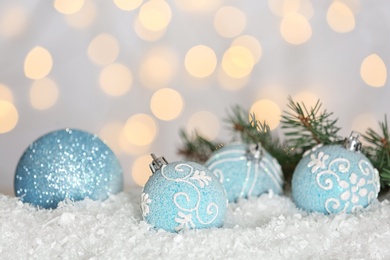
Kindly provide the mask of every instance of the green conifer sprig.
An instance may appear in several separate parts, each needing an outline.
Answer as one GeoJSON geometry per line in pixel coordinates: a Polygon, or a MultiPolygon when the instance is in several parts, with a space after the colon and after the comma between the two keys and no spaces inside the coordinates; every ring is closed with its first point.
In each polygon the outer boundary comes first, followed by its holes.
{"type": "Polygon", "coordinates": [[[296,102],[290,97],[288,99],[288,107],[291,111],[285,111],[281,121],[282,128],[287,130],[285,134],[287,138],[287,142],[290,147],[295,147],[300,154],[314,146],[321,143],[326,144],[341,143],[343,139],[338,134],[340,127],[336,126],[338,119],[332,119],[332,113],[325,110],[321,111],[322,104],[319,99],[314,106],[308,109],[305,104],[296,102]]]}
{"type": "Polygon", "coordinates": [[[193,136],[189,136],[182,128],[179,133],[183,143],[183,147],[178,149],[178,154],[191,161],[197,162],[202,164],[205,163],[212,153],[213,152],[223,146],[223,143],[213,142],[202,136],[196,131],[193,134],[193,136]]]}
{"type": "Polygon", "coordinates": [[[369,146],[365,147],[363,151],[371,161],[373,163],[374,167],[378,169],[381,179],[381,186],[390,186],[390,136],[387,119],[387,116],[385,115],[384,121],[379,123],[380,131],[379,133],[371,128],[368,129],[362,137],[369,143],[369,146]]]}

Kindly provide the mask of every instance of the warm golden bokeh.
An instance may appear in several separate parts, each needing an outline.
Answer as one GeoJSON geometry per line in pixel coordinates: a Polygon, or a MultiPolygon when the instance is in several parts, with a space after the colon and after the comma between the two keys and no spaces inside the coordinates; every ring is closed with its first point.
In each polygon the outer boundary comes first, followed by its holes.
{"type": "Polygon", "coordinates": [[[3,37],[10,38],[15,37],[20,35],[25,31],[27,24],[27,15],[25,10],[23,6],[21,5],[12,5],[8,8],[0,11],[0,35],[5,36],[3,37]]]}
{"type": "Polygon", "coordinates": [[[30,50],[25,59],[24,64],[24,72],[26,76],[28,78],[37,80],[46,77],[50,72],[52,70],[53,64],[52,56],[48,50],[40,46],[37,46],[30,50]]]}
{"type": "Polygon", "coordinates": [[[256,119],[263,123],[264,121],[269,125],[270,129],[271,130],[275,129],[279,124],[281,119],[281,110],[279,106],[274,102],[270,100],[263,99],[256,102],[251,106],[250,110],[250,114],[254,113],[256,117],[256,119]]]}
{"type": "Polygon", "coordinates": [[[88,47],[87,53],[90,59],[95,63],[99,65],[107,65],[113,63],[117,59],[119,52],[119,44],[116,38],[110,34],[106,33],[101,33],[92,40],[88,47]]]}
{"type": "Polygon", "coordinates": [[[63,14],[69,15],[72,14],[76,13],[79,11],[80,11],[84,4],[84,0],[54,0],[54,6],[56,10],[63,14]]]}
{"type": "Polygon", "coordinates": [[[59,90],[57,84],[52,79],[48,78],[44,78],[39,80],[34,81],[30,89],[30,101],[33,108],[39,110],[45,110],[51,107],[57,102],[59,95],[59,90]]]}
{"type": "Polygon", "coordinates": [[[297,13],[290,13],[283,18],[280,27],[280,31],[282,36],[285,41],[291,44],[297,45],[302,44],[309,40],[311,38],[312,32],[311,26],[305,17],[297,13]]]}
{"type": "Polygon", "coordinates": [[[349,7],[343,3],[339,1],[336,1],[331,4],[328,10],[327,15],[327,21],[332,30],[339,33],[346,33],[352,31],[355,27],[355,18],[353,13],[349,7]]]}
{"type": "Polygon", "coordinates": [[[166,1],[162,0],[150,0],[144,4],[140,8],[138,17],[140,22],[147,30],[154,31],[160,31],[166,28],[170,22],[172,14],[171,9],[169,5],[166,1]]]}
{"type": "Polygon", "coordinates": [[[246,26],[246,17],[244,12],[237,8],[232,6],[224,6],[217,11],[214,17],[214,27],[218,34],[222,36],[222,37],[231,38],[235,37],[242,33],[246,26]]]}
{"type": "Polygon", "coordinates": [[[211,0],[213,1],[207,0],[175,0],[175,5],[176,3],[177,7],[184,11],[191,12],[209,12],[215,10],[222,2],[222,0],[211,0]]]}
{"type": "Polygon", "coordinates": [[[210,47],[203,45],[196,45],[187,51],[184,64],[186,69],[188,73],[194,77],[198,78],[202,78],[210,76],[214,71],[216,67],[217,63],[217,58],[215,52],[210,47]]]}
{"type": "Polygon", "coordinates": [[[14,99],[13,98],[13,94],[9,87],[5,85],[1,84],[0,85],[0,100],[4,100],[9,102],[12,103],[13,103],[14,99]]]}
{"type": "Polygon", "coordinates": [[[14,105],[12,103],[5,100],[0,100],[0,134],[3,134],[8,132],[15,128],[18,122],[19,117],[18,112],[14,105]]]}
{"type": "Polygon", "coordinates": [[[251,51],[246,48],[247,47],[237,45],[229,48],[224,54],[222,60],[222,67],[225,73],[229,76],[233,78],[243,78],[249,75],[252,71],[255,61],[251,51]]]}
{"type": "Polygon", "coordinates": [[[360,73],[361,77],[366,84],[372,87],[382,87],[386,84],[387,78],[387,69],[386,65],[382,59],[376,54],[375,53],[366,57],[363,61],[360,68],[360,73]]]}
{"type": "Polygon", "coordinates": [[[243,35],[234,39],[234,40],[231,45],[232,46],[241,46],[246,48],[247,49],[251,52],[254,59],[255,63],[259,62],[260,59],[262,55],[262,48],[260,42],[254,37],[250,35],[243,35]]]}
{"type": "Polygon", "coordinates": [[[130,70],[127,66],[118,63],[114,63],[107,66],[103,68],[100,74],[99,81],[101,88],[107,95],[116,97],[121,96],[125,94],[129,91],[131,87],[133,82],[133,78],[132,74],[130,70]]]}
{"type": "Polygon", "coordinates": [[[149,167],[149,165],[152,161],[153,160],[150,154],[144,154],[146,155],[139,156],[134,162],[131,168],[131,170],[132,176],[136,184],[143,187],[145,185],[152,173],[149,167]]]}
{"type": "Polygon", "coordinates": [[[153,142],[156,137],[158,130],[157,124],[153,118],[146,114],[135,114],[128,119],[125,125],[124,130],[124,134],[126,138],[131,144],[140,146],[144,146],[149,144],[153,142]]]}
{"type": "Polygon", "coordinates": [[[163,88],[156,91],[153,95],[150,102],[150,108],[153,114],[158,118],[165,121],[169,121],[177,118],[181,113],[183,109],[184,103],[183,99],[179,92],[173,89],[169,88],[163,88]]]}

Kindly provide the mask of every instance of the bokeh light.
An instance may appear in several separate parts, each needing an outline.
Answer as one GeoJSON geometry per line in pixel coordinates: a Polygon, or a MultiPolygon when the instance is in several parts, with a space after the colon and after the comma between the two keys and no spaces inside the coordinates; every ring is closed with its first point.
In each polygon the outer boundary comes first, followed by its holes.
{"type": "Polygon", "coordinates": [[[147,154],[139,157],[135,160],[131,168],[131,170],[132,176],[136,184],[143,187],[145,185],[152,173],[149,167],[149,165],[152,161],[153,160],[151,156],[152,155],[147,154]]]}
{"type": "Polygon", "coordinates": [[[268,6],[272,12],[276,15],[280,17],[283,17],[291,13],[298,13],[302,15],[307,19],[309,19],[313,16],[314,12],[312,4],[310,0],[268,0],[268,6]]]}
{"type": "Polygon", "coordinates": [[[135,9],[139,7],[142,4],[143,0],[113,0],[114,4],[119,8],[122,10],[126,11],[130,11],[135,9]]]}
{"type": "Polygon", "coordinates": [[[36,79],[35,80],[44,78],[45,77],[49,74],[52,68],[53,64],[52,56],[51,55],[49,51],[44,48],[40,46],[37,46],[32,49],[27,55],[24,62],[24,72],[26,76],[27,77],[31,79],[36,79]]]}
{"type": "Polygon", "coordinates": [[[56,10],[63,14],[70,15],[68,14],[73,14],[79,11],[83,7],[84,1],[85,0],[55,0],[54,2],[54,6],[56,10]]]}
{"type": "Polygon", "coordinates": [[[151,31],[161,31],[167,27],[171,19],[172,14],[171,9],[169,5],[166,1],[162,0],[150,0],[142,5],[140,9],[138,17],[141,24],[147,29],[151,31]]]}
{"type": "Polygon", "coordinates": [[[222,37],[231,38],[235,37],[242,33],[245,28],[246,24],[246,17],[244,12],[239,9],[235,7],[229,6],[224,6],[217,11],[214,18],[214,27],[218,34],[222,36],[222,37]]]}
{"type": "Polygon", "coordinates": [[[120,144],[120,136],[123,130],[124,126],[123,122],[117,121],[113,121],[106,124],[102,127],[101,128],[98,134],[101,139],[113,150],[116,155],[121,154],[122,150],[120,144]]]}
{"type": "Polygon", "coordinates": [[[214,1],[206,0],[175,0],[175,3],[177,7],[184,11],[193,12],[207,12],[215,10],[221,4],[222,0],[212,0],[214,1]]]}
{"type": "Polygon", "coordinates": [[[166,29],[166,28],[163,29],[159,31],[151,31],[144,27],[138,18],[137,18],[134,23],[134,29],[136,33],[141,39],[145,41],[152,42],[156,41],[160,39],[165,35],[166,29]]]}
{"type": "Polygon", "coordinates": [[[352,31],[355,27],[355,18],[353,13],[349,7],[343,3],[338,1],[334,1],[330,6],[327,13],[327,21],[332,30],[336,32],[342,33],[346,33],[352,31]]]}
{"type": "Polygon", "coordinates": [[[220,121],[217,117],[217,116],[210,112],[206,111],[199,111],[190,116],[186,127],[187,131],[187,132],[192,133],[195,131],[206,138],[212,140],[218,137],[218,135],[220,131],[220,121]]]}
{"type": "Polygon", "coordinates": [[[196,45],[189,50],[186,54],[185,61],[185,67],[188,73],[193,76],[199,78],[203,78],[208,76],[212,74],[216,68],[217,62],[217,58],[215,53],[210,47],[203,45],[196,45]]]}
{"type": "Polygon", "coordinates": [[[119,145],[122,153],[128,154],[131,155],[140,155],[148,151],[150,146],[150,143],[143,145],[137,145],[132,143],[127,139],[125,130],[127,129],[123,128],[118,137],[119,137],[119,145]]]}
{"type": "Polygon", "coordinates": [[[387,69],[385,64],[381,58],[376,54],[375,53],[366,57],[363,61],[360,68],[360,73],[361,77],[366,84],[372,87],[383,87],[385,84],[387,80],[387,69]]]}
{"type": "Polygon", "coordinates": [[[20,5],[12,5],[0,11],[0,35],[1,35],[8,38],[15,37],[21,34],[25,31],[27,23],[27,15],[25,9],[20,5]]]}
{"type": "Polygon", "coordinates": [[[7,85],[0,84],[0,100],[4,100],[9,102],[12,103],[13,103],[13,94],[9,87],[5,86],[7,85]]]}
{"type": "Polygon", "coordinates": [[[8,132],[15,128],[18,122],[19,117],[18,112],[14,105],[12,103],[5,100],[0,100],[0,134],[3,134],[8,132]]]}
{"type": "Polygon", "coordinates": [[[96,20],[97,14],[97,9],[96,4],[92,1],[94,0],[86,0],[82,8],[77,12],[73,14],[67,15],[65,18],[67,23],[71,26],[78,29],[84,29],[89,27],[96,20]]]}
{"type": "Polygon", "coordinates": [[[107,33],[102,33],[95,37],[91,42],[88,47],[88,51],[87,52],[90,59],[95,63],[101,65],[107,65],[113,63],[117,59],[119,52],[119,43],[115,37],[107,33]]]}
{"type": "Polygon", "coordinates": [[[150,106],[152,113],[158,118],[162,120],[167,121],[172,120],[178,117],[181,113],[183,109],[184,103],[183,99],[180,94],[180,93],[173,89],[169,88],[163,88],[156,91],[153,95],[151,99],[150,106]]]}
{"type": "Polygon", "coordinates": [[[133,78],[132,74],[130,70],[127,66],[118,63],[114,63],[107,66],[103,68],[100,74],[99,81],[102,90],[108,95],[116,97],[121,96],[128,92],[131,87],[133,82],[133,78]]]}
{"type": "Polygon", "coordinates": [[[281,119],[281,110],[277,104],[270,100],[264,99],[256,102],[252,105],[250,109],[250,113],[254,113],[256,117],[256,119],[263,123],[264,121],[269,125],[270,129],[271,130],[275,129],[279,124],[281,119]]]}
{"type": "Polygon", "coordinates": [[[254,59],[255,63],[259,62],[260,59],[262,54],[262,48],[260,43],[255,37],[248,35],[243,35],[234,39],[234,40],[231,45],[232,46],[240,46],[244,47],[250,51],[251,52],[254,59]]]}
{"type": "Polygon", "coordinates": [[[131,144],[141,146],[147,145],[153,142],[156,137],[158,129],[157,130],[157,125],[154,119],[150,116],[146,114],[135,114],[128,119],[125,125],[124,130],[124,134],[126,138],[131,144]]]}
{"type": "Polygon", "coordinates": [[[242,46],[231,46],[224,54],[222,60],[222,67],[225,73],[229,76],[233,78],[243,78],[249,75],[253,68],[255,61],[251,51],[246,48],[242,46]]]}
{"type": "Polygon", "coordinates": [[[297,13],[290,13],[283,18],[280,27],[280,31],[283,38],[287,42],[291,44],[298,45],[304,43],[310,39],[312,34],[312,30],[310,25],[306,18],[301,15],[297,13]]]}
{"type": "Polygon", "coordinates": [[[38,110],[43,110],[47,109],[51,107],[57,102],[59,95],[59,90],[57,85],[52,79],[48,78],[42,78],[44,79],[37,80],[33,83],[30,89],[30,100],[32,107],[38,110]]]}
{"type": "Polygon", "coordinates": [[[141,62],[140,67],[140,79],[144,86],[153,89],[164,87],[168,86],[171,82],[176,72],[177,66],[177,57],[175,53],[169,49],[162,47],[156,47],[148,52],[141,62]]]}

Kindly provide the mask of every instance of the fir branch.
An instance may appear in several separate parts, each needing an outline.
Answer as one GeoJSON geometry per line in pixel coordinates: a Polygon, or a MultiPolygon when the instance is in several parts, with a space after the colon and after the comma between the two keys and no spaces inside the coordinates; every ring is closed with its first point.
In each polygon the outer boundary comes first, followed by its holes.
{"type": "Polygon", "coordinates": [[[237,105],[231,109],[230,113],[225,121],[230,125],[233,132],[233,136],[238,134],[242,142],[250,144],[251,143],[260,143],[265,150],[269,152],[272,156],[276,158],[281,165],[287,182],[290,180],[296,165],[300,159],[300,155],[297,155],[293,147],[289,147],[287,144],[282,142],[278,137],[274,135],[266,121],[262,122],[256,119],[256,115],[252,112],[251,115],[248,111],[237,105]]]}
{"type": "Polygon", "coordinates": [[[336,126],[338,119],[331,119],[332,113],[330,113],[325,110],[321,112],[322,103],[318,100],[313,108],[308,109],[305,104],[296,102],[290,97],[288,99],[289,102],[288,107],[291,111],[285,111],[281,121],[282,125],[282,128],[288,130],[285,134],[288,138],[288,142],[289,146],[294,147],[301,153],[320,143],[324,144],[341,143],[343,139],[338,136],[338,134],[340,127],[336,126]]]}
{"type": "Polygon", "coordinates": [[[363,137],[371,146],[365,147],[363,151],[371,161],[376,169],[377,168],[380,173],[382,187],[386,185],[390,187],[390,135],[387,120],[387,116],[385,115],[384,121],[379,123],[380,131],[379,133],[371,128],[368,129],[363,137]]]}
{"type": "Polygon", "coordinates": [[[220,143],[214,142],[208,140],[204,137],[199,134],[195,131],[191,138],[182,128],[180,131],[180,136],[182,140],[183,144],[182,148],[178,149],[178,154],[182,156],[187,160],[196,162],[204,164],[210,156],[212,152],[220,148],[224,144],[220,143]]]}

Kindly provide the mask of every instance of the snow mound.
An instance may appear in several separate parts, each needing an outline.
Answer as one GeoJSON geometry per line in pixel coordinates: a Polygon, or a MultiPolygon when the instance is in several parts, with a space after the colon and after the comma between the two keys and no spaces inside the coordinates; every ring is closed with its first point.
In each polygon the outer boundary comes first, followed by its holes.
{"type": "Polygon", "coordinates": [[[388,244],[390,240],[390,204],[388,200],[378,201],[366,209],[353,214],[326,215],[315,213],[306,213],[298,209],[288,196],[264,195],[258,198],[253,198],[229,205],[227,216],[224,227],[219,229],[189,230],[177,234],[151,228],[142,218],[139,203],[141,191],[138,187],[133,190],[116,195],[103,202],[86,200],[74,203],[70,202],[62,203],[57,210],[39,210],[21,202],[16,198],[0,195],[0,259],[175,259],[320,259],[390,259],[390,252],[388,244]]]}

